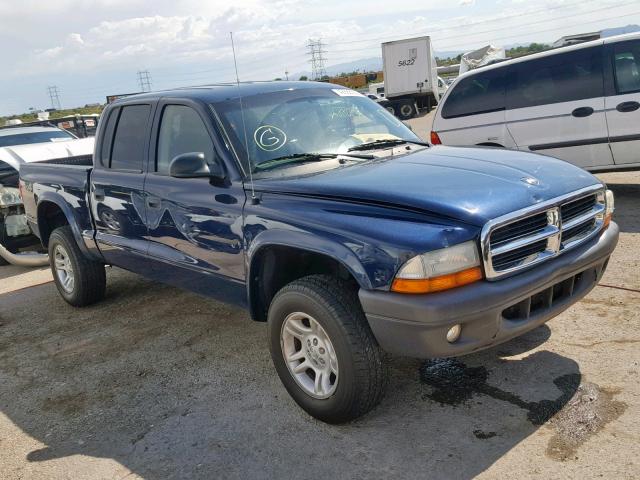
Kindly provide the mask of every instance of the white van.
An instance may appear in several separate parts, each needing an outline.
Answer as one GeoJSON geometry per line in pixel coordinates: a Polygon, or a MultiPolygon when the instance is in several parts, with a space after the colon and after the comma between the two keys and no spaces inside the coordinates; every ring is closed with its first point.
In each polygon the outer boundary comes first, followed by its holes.
{"type": "Polygon", "coordinates": [[[503,62],[471,71],[459,77],[451,86],[438,106],[431,134],[431,142],[449,145],[482,145],[532,151],[556,157],[592,171],[598,171],[640,167],[640,34],[632,33],[557,49],[503,62]]]}

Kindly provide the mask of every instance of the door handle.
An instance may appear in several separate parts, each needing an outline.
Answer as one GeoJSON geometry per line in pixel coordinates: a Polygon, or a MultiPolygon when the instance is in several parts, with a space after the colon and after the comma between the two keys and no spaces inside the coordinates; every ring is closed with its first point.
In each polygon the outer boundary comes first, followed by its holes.
{"type": "Polygon", "coordinates": [[[147,198],[146,203],[149,208],[152,208],[157,209],[161,207],[161,200],[158,198],[154,197],[151,197],[147,198]]]}
{"type": "Polygon", "coordinates": [[[105,191],[101,188],[98,188],[94,189],[94,199],[97,201],[104,201],[105,199],[105,191]]]}
{"type": "Polygon", "coordinates": [[[617,105],[616,108],[617,111],[622,113],[631,112],[639,109],[640,107],[640,103],[636,101],[629,101],[627,102],[623,102],[617,105]]]}
{"type": "Polygon", "coordinates": [[[591,107],[581,107],[574,109],[571,113],[573,117],[581,118],[590,116],[594,113],[594,109],[591,107]]]}

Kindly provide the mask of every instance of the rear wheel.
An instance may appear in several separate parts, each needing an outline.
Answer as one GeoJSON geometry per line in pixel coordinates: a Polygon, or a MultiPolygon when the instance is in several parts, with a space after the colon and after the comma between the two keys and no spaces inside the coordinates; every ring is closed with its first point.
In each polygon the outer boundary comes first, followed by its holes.
{"type": "Polygon", "coordinates": [[[93,261],[84,256],[77,245],[70,226],[65,226],[55,229],[51,234],[49,240],[49,258],[55,284],[61,296],[71,305],[80,307],[92,304],[102,299],[106,289],[106,280],[105,269],[102,263],[93,261]]]}
{"type": "Polygon", "coordinates": [[[400,104],[399,109],[399,117],[403,120],[409,119],[414,117],[416,113],[416,109],[415,102],[411,101],[405,101],[400,104]]]}
{"type": "Polygon", "coordinates": [[[387,378],[384,356],[371,331],[357,299],[355,291],[332,277],[321,275],[313,275],[295,281],[285,286],[277,293],[270,306],[268,320],[270,348],[274,365],[285,387],[296,402],[311,415],[325,422],[338,423],[349,421],[367,413],[379,403],[383,396],[387,378]]]}

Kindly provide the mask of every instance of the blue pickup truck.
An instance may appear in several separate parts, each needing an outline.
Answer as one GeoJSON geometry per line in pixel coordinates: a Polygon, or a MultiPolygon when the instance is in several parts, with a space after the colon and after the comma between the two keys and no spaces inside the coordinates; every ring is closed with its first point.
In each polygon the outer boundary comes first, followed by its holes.
{"type": "Polygon", "coordinates": [[[618,240],[618,226],[612,221],[613,195],[596,177],[568,163],[540,155],[488,148],[455,148],[425,144],[411,130],[372,100],[344,87],[314,82],[274,82],[197,88],[144,94],[120,99],[104,109],[91,166],[39,163],[21,166],[20,188],[29,224],[48,250],[57,291],[69,304],[80,307],[99,301],[105,294],[105,265],[112,265],[247,308],[253,320],[266,322],[273,364],[286,389],[303,409],[325,422],[349,421],[371,410],[382,398],[387,378],[386,353],[424,358],[458,356],[496,345],[541,325],[587,294],[600,279],[618,240]]]}

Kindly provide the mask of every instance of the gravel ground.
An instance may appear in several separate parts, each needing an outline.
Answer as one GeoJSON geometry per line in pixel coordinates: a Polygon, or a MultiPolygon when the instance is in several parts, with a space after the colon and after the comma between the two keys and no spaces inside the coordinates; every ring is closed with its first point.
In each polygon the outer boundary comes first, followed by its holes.
{"type": "Polygon", "coordinates": [[[297,407],[280,384],[268,355],[265,324],[253,323],[243,311],[115,269],[108,270],[108,294],[104,303],[79,310],[64,304],[43,271],[0,267],[0,475],[1,479],[204,478],[514,478],[600,478],[631,479],[640,478],[640,357],[638,346],[640,339],[640,173],[602,175],[616,193],[621,239],[602,284],[577,305],[537,330],[493,349],[454,360],[421,361],[403,358],[392,358],[392,382],[383,403],[366,417],[345,426],[330,426],[315,421],[297,407]]]}

